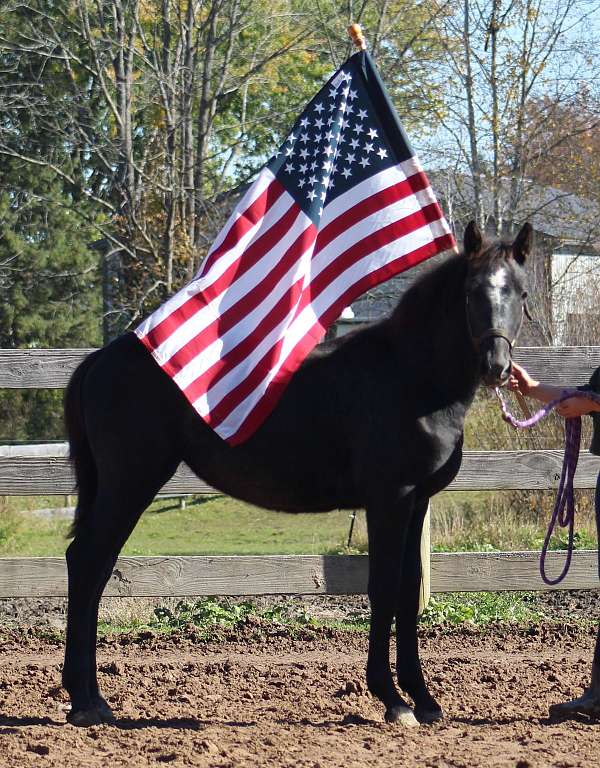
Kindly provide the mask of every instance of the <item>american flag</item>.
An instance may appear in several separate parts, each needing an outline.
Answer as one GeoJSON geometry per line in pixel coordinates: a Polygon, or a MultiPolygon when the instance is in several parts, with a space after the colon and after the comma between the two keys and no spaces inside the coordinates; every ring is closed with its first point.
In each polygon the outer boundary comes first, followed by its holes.
{"type": "Polygon", "coordinates": [[[263,168],[216,239],[195,278],[144,321],[135,332],[164,371],[173,378],[195,410],[222,438],[235,445],[247,439],[272,411],[295,370],[345,308],[362,292],[438,253],[456,246],[453,236],[368,53],[361,51],[349,58],[308,105],[277,152],[263,168]]]}

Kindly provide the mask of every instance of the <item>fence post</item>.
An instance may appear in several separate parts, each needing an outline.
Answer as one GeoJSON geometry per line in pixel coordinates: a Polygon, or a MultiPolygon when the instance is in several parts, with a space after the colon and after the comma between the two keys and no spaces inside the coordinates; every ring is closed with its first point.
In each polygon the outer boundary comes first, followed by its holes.
{"type": "Polygon", "coordinates": [[[430,528],[431,504],[429,503],[424,521],[420,545],[421,565],[421,580],[420,587],[418,615],[421,615],[428,605],[431,594],[431,583],[430,579],[431,569],[431,541],[430,528]]]}

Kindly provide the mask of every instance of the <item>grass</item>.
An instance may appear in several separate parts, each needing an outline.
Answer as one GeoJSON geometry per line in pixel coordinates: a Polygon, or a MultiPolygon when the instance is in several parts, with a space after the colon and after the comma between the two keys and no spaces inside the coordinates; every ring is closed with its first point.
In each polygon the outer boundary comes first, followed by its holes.
{"type": "MultiPolygon", "coordinates": [[[[350,518],[347,510],[313,514],[288,514],[264,510],[224,496],[194,498],[183,511],[175,499],[159,499],[144,513],[123,551],[127,555],[192,555],[365,553],[368,549],[364,511],[358,513],[351,548],[346,547],[350,518]]],[[[503,492],[444,492],[434,499],[431,529],[432,551],[491,551],[540,550],[550,515],[553,493],[536,492],[531,498],[503,492]]],[[[36,508],[61,507],[65,499],[61,497],[15,497],[0,499],[0,556],[62,556],[67,545],[69,520],[41,518],[30,513],[36,508]]],[[[592,505],[587,495],[578,492],[575,547],[588,549],[597,547],[592,505]]],[[[566,535],[561,534],[552,542],[551,549],[565,549],[566,535]]]]}

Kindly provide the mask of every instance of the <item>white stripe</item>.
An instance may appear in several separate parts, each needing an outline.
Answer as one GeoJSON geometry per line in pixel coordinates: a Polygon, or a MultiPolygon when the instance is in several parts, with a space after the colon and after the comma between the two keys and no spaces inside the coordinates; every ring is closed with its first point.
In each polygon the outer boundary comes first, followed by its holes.
{"type": "MultiPolygon", "coordinates": [[[[438,222],[431,225],[426,225],[364,257],[343,272],[324,290],[296,317],[286,330],[278,362],[258,386],[240,403],[230,413],[216,429],[217,433],[226,440],[237,432],[245,419],[261,399],[271,382],[294,349],[318,321],[321,316],[353,285],[369,274],[385,265],[398,259],[399,252],[405,255],[432,241],[436,237],[445,234],[445,228],[438,222]]],[[[260,358],[256,358],[253,367],[257,363],[260,358]]]]}
{"type": "Polygon", "coordinates": [[[319,224],[320,231],[340,215],[346,212],[357,203],[389,187],[406,180],[406,175],[399,164],[385,169],[354,186],[327,204],[324,208],[319,224]]]}
{"type": "MultiPolygon", "coordinates": [[[[284,274],[262,302],[250,312],[240,317],[237,323],[206,347],[177,373],[173,380],[183,389],[204,373],[214,364],[247,338],[276,304],[308,269],[315,239],[314,237],[303,254],[295,260],[290,269],[284,274]]],[[[249,279],[249,284],[239,296],[231,297],[229,291],[222,295],[227,302],[227,306],[219,307],[220,315],[229,307],[248,294],[249,290],[267,275],[288,249],[308,227],[312,226],[312,222],[301,210],[297,219],[284,238],[267,255],[261,277],[256,280],[249,279]]],[[[232,287],[237,287],[237,282],[232,287]]]]}
{"type": "MultiPolygon", "coordinates": [[[[208,251],[207,257],[211,255],[221,244],[229,231],[235,222],[255,201],[272,182],[276,178],[268,168],[263,169],[254,183],[247,191],[234,210],[208,251]]],[[[200,276],[202,272],[202,266],[197,275],[200,276]]]]}
{"type": "MultiPolygon", "coordinates": [[[[145,336],[163,320],[184,304],[194,295],[220,277],[227,268],[239,257],[239,253],[249,246],[261,233],[262,228],[272,225],[282,214],[286,206],[279,198],[275,205],[267,212],[266,216],[260,219],[235,243],[234,247],[219,257],[207,275],[202,275],[202,266],[192,281],[174,295],[136,328],[135,332],[141,339],[145,336]]],[[[223,242],[230,228],[240,216],[249,206],[266,188],[275,177],[266,168],[247,193],[244,199],[237,207],[226,226],[222,229],[216,241],[223,242]],[[250,203],[246,204],[246,198],[250,199],[250,203]]],[[[288,202],[287,207],[293,202],[292,196],[287,195],[288,202]]],[[[156,358],[159,362],[164,359],[158,351],[156,358]]],[[[216,247],[213,243],[212,252],[216,247]]]]}
{"type": "MultiPolygon", "coordinates": [[[[210,287],[229,268],[238,260],[245,250],[266,233],[295,205],[293,198],[285,191],[276,203],[248,234],[238,242],[233,248],[219,256],[207,275],[197,279],[180,291],[174,298],[183,295],[178,301],[178,307],[189,299],[210,287]]],[[[155,357],[162,365],[168,360],[193,338],[219,317],[221,303],[223,299],[232,289],[232,284],[227,284],[221,293],[209,302],[202,304],[198,311],[183,322],[153,351],[155,357]]],[[[171,300],[164,307],[169,309],[165,316],[179,307],[170,308],[171,300]]],[[[240,280],[248,280],[244,274],[240,280]]],[[[264,269],[271,268],[269,262],[264,269]]],[[[245,274],[251,273],[255,266],[245,274]]],[[[264,255],[258,263],[266,258],[264,255]]]]}

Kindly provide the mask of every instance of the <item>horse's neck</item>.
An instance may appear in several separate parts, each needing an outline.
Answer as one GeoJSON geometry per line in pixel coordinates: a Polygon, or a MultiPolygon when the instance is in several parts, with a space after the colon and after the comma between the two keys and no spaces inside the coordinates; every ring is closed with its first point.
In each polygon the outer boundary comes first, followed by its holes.
{"type": "Polygon", "coordinates": [[[390,320],[394,341],[403,360],[411,366],[411,378],[419,392],[429,392],[444,408],[462,404],[466,410],[474,397],[479,378],[477,358],[467,325],[465,305],[464,278],[458,262],[443,266],[428,278],[423,286],[416,285],[401,303],[390,320]]]}

